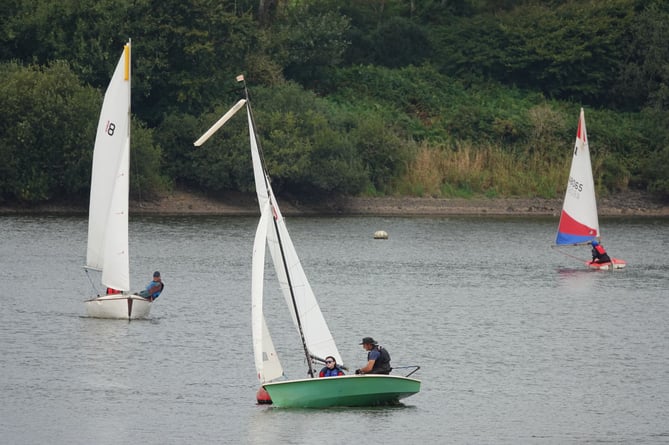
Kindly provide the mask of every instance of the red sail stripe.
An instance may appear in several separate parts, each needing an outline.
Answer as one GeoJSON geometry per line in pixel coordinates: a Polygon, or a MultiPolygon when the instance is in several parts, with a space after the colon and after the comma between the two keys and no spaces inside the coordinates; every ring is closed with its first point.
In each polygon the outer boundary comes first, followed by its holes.
{"type": "Polygon", "coordinates": [[[573,235],[588,236],[596,236],[597,234],[596,230],[575,220],[567,213],[563,209],[560,221],[558,230],[562,233],[573,235]]]}

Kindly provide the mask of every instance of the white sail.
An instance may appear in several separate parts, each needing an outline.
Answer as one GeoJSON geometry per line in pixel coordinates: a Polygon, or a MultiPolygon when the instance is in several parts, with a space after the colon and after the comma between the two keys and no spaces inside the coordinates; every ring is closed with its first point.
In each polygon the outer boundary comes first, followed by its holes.
{"type": "Polygon", "coordinates": [[[575,144],[572,157],[572,162],[556,240],[556,244],[574,244],[588,242],[599,236],[599,228],[594,181],[592,171],[588,140],[583,108],[581,108],[575,144]]]}
{"type": "Polygon", "coordinates": [[[261,211],[261,217],[256,232],[253,250],[252,265],[252,333],[255,364],[259,380],[263,383],[273,380],[283,375],[283,371],[274,347],[265,319],[263,310],[264,274],[267,230],[271,220],[269,204],[267,202],[261,211]]]}
{"type": "MultiPolygon", "coordinates": [[[[258,377],[263,385],[257,394],[258,403],[272,403],[276,406],[297,407],[364,406],[375,406],[389,403],[396,404],[400,399],[419,392],[420,381],[407,378],[420,367],[418,366],[405,377],[385,375],[364,375],[338,376],[325,379],[316,378],[276,381],[283,373],[268,328],[264,314],[264,280],[266,248],[269,248],[276,274],[294,323],[303,342],[306,357],[309,361],[333,355],[339,364],[343,362],[307,279],[288,232],[274,195],[259,147],[247,92],[247,115],[254,177],[260,212],[260,217],[254,240],[252,263],[252,328],[254,359],[258,377]]],[[[202,136],[194,143],[200,146],[240,109],[241,100],[202,136]]],[[[238,76],[237,81],[243,81],[243,76],[238,76]]],[[[310,362],[311,371],[315,371],[310,362]]]]}
{"type": "Polygon", "coordinates": [[[93,159],[89,212],[88,237],[86,267],[103,271],[102,283],[106,286],[125,291],[129,291],[128,230],[129,152],[130,146],[130,46],[128,42],[118,63],[106,92],[98,124],[93,159]]]}
{"type": "Polygon", "coordinates": [[[279,282],[294,323],[297,329],[301,326],[303,336],[308,351],[311,356],[323,359],[329,355],[333,356],[339,364],[344,365],[335,343],[305,274],[296,251],[286,228],[284,220],[279,209],[260,157],[250,109],[247,103],[247,114],[249,129],[251,150],[257,196],[261,210],[269,204],[273,218],[267,230],[267,242],[279,282]]]}
{"type": "Polygon", "coordinates": [[[104,252],[104,260],[101,281],[104,286],[128,292],[130,286],[129,274],[128,233],[129,167],[129,139],[127,139],[123,151],[113,190],[106,232],[104,252]]]}

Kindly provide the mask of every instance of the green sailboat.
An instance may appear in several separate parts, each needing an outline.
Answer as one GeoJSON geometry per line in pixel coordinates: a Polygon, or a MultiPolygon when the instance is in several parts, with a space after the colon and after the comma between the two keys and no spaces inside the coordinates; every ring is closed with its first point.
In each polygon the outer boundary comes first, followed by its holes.
{"type": "MultiPolygon", "coordinates": [[[[258,393],[258,403],[270,403],[278,407],[322,408],[340,406],[372,406],[398,404],[403,399],[419,392],[421,382],[408,376],[394,375],[348,375],[335,377],[319,378],[315,366],[322,365],[326,356],[333,356],[340,365],[345,366],[301,264],[273,192],[258,139],[247,88],[244,83],[245,96],[213,125],[194,145],[201,145],[241,108],[246,107],[256,192],[261,213],[254,240],[252,266],[252,332],[255,364],[258,378],[262,386],[258,393]],[[267,325],[263,308],[265,256],[268,249],[279,284],[301,342],[308,369],[309,378],[292,380],[286,379],[267,325]]],[[[236,80],[243,82],[243,76],[239,75],[236,80]]]]}

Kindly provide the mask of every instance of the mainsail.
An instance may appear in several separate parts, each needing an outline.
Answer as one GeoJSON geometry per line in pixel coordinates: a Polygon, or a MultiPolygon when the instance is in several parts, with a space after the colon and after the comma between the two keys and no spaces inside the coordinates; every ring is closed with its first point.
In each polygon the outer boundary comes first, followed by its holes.
{"type": "Polygon", "coordinates": [[[587,243],[599,236],[599,227],[594,182],[592,172],[588,141],[583,109],[581,108],[570,173],[556,238],[556,245],[569,245],[587,243]]]}
{"type": "Polygon", "coordinates": [[[305,274],[296,251],[286,228],[284,220],[276,202],[268,177],[264,168],[256,137],[250,106],[247,99],[247,111],[252,159],[256,191],[261,211],[269,209],[273,220],[268,224],[267,235],[267,243],[275,268],[276,273],[285,299],[295,325],[302,336],[310,357],[323,360],[328,355],[334,356],[338,363],[343,364],[335,343],[305,274]]]}
{"type": "Polygon", "coordinates": [[[124,291],[129,291],[128,218],[129,178],[130,122],[130,55],[130,43],[127,43],[117,65],[105,95],[97,130],[93,159],[89,212],[88,238],[86,268],[102,270],[102,285],[124,291]]]}

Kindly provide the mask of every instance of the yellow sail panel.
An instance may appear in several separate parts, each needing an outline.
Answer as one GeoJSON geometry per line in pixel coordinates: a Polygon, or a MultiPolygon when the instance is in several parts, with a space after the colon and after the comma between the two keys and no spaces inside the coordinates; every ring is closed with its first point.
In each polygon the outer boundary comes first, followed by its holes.
{"type": "Polygon", "coordinates": [[[130,75],[130,45],[129,43],[124,46],[124,80],[128,82],[130,75]]]}

